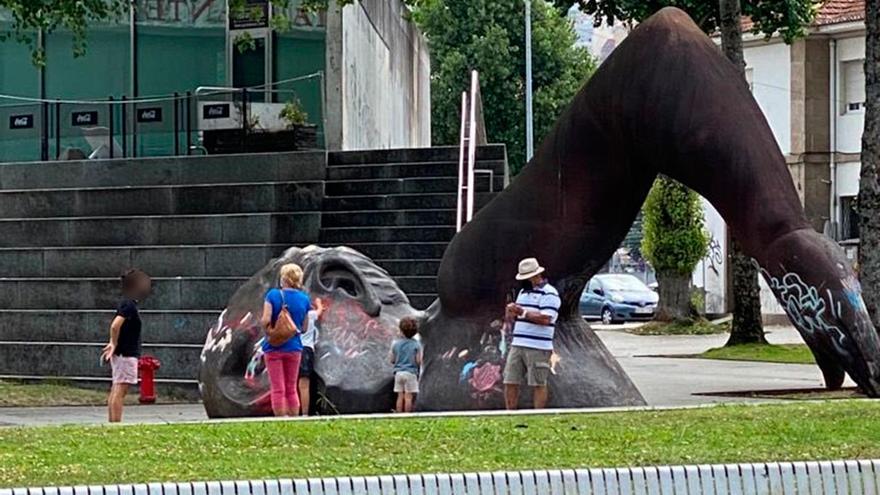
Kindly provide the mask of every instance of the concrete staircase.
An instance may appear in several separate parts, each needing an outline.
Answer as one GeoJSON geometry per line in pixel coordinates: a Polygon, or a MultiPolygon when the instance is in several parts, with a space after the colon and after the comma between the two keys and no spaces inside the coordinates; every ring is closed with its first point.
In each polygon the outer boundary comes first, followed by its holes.
{"type": "MultiPolygon", "coordinates": [[[[458,176],[458,149],[453,147],[383,150],[329,153],[320,241],[324,245],[347,245],[368,255],[389,272],[408,295],[415,308],[424,309],[436,299],[436,275],[445,247],[455,234],[458,176]]],[[[506,161],[505,147],[496,145],[479,147],[476,169],[492,172],[476,174],[476,208],[483,206],[499,191],[504,188],[506,161]]]]}
{"type": "Polygon", "coordinates": [[[120,296],[119,275],[127,267],[138,266],[154,277],[154,293],[142,306],[145,352],[155,355],[163,362],[157,376],[164,381],[194,383],[205,333],[238,285],[291,244],[310,244],[318,241],[325,163],[325,153],[289,153],[260,157],[255,164],[236,156],[1,165],[0,175],[0,376],[29,377],[63,376],[81,381],[106,381],[110,370],[98,366],[99,351],[108,338],[108,325],[120,296]]]}
{"type": "MultiPolygon", "coordinates": [[[[9,164],[0,165],[0,377],[33,378],[60,377],[81,382],[106,382],[110,369],[99,365],[99,351],[108,339],[108,326],[120,297],[119,274],[133,265],[153,275],[154,292],[142,305],[145,351],[163,361],[157,376],[161,382],[194,385],[205,334],[236,288],[270,260],[292,245],[348,245],[369,255],[394,276],[418,308],[425,308],[436,298],[436,272],[445,247],[454,234],[458,157],[457,148],[328,153],[316,152],[176,158],[9,164]]],[[[477,168],[494,170],[494,191],[503,189],[506,160],[504,146],[480,147],[477,168]]],[[[491,199],[488,175],[478,175],[479,207],[491,199]]]]}

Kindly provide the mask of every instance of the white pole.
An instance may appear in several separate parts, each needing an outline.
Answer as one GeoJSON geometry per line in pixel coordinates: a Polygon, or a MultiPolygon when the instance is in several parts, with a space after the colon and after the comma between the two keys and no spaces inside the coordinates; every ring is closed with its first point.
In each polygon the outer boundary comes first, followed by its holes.
{"type": "Polygon", "coordinates": [[[532,59],[531,26],[531,0],[525,0],[525,36],[526,70],[525,80],[526,88],[526,161],[528,162],[533,157],[534,151],[533,120],[532,91],[532,59]]]}
{"type": "Polygon", "coordinates": [[[479,90],[478,73],[474,70],[471,74],[471,84],[469,101],[468,136],[467,178],[467,183],[466,222],[472,221],[474,210],[475,190],[474,175],[476,144],[476,100],[479,90]]]}
{"type": "Polygon", "coordinates": [[[467,154],[466,141],[467,137],[466,132],[466,125],[468,117],[468,99],[467,92],[462,92],[461,122],[460,143],[459,168],[457,196],[457,210],[456,227],[457,233],[463,227],[465,215],[465,206],[463,198],[465,192],[467,176],[466,171],[466,152],[467,154]]]}

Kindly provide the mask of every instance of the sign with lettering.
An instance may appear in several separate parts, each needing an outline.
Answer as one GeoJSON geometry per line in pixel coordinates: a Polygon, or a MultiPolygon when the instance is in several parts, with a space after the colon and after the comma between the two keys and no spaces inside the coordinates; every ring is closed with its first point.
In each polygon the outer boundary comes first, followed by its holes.
{"type": "Polygon", "coordinates": [[[79,111],[77,112],[71,112],[71,126],[92,126],[98,124],[98,111],[79,111]]]}
{"type": "Polygon", "coordinates": [[[9,118],[9,129],[13,130],[22,129],[30,129],[34,127],[34,114],[23,114],[21,115],[11,115],[9,118]]]}
{"type": "Polygon", "coordinates": [[[158,107],[154,107],[152,108],[142,108],[137,110],[137,123],[158,123],[162,121],[162,108],[158,107]]]}
{"type": "MultiPolygon", "coordinates": [[[[231,20],[226,19],[226,0],[136,0],[136,17],[138,25],[151,25],[173,27],[223,28],[227,23],[231,24],[231,20]]],[[[301,6],[303,0],[291,0],[287,2],[286,15],[290,22],[292,30],[324,30],[326,23],[326,10],[315,13],[310,12],[301,6]]],[[[273,9],[277,12],[280,7],[274,4],[273,9]]],[[[268,25],[268,16],[264,24],[268,25]]]]}
{"type": "Polygon", "coordinates": [[[268,0],[246,0],[240,9],[232,11],[229,16],[229,30],[235,30],[250,29],[267,28],[269,24],[269,5],[268,0]]]}
{"type": "Polygon", "coordinates": [[[215,119],[230,118],[230,103],[217,103],[215,104],[207,104],[203,106],[203,119],[215,119]]]}

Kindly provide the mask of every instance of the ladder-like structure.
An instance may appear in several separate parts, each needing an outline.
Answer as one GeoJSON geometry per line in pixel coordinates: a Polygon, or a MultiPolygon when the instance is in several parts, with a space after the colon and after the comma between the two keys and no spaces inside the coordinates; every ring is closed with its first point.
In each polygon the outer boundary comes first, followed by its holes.
{"type": "MultiPolygon", "coordinates": [[[[475,169],[476,151],[478,146],[487,144],[487,140],[480,93],[478,72],[474,70],[471,74],[470,92],[462,92],[461,132],[460,134],[458,188],[456,224],[456,232],[460,231],[464,225],[473,218],[474,210],[474,177],[476,173],[488,174],[490,186],[494,183],[494,171],[490,169],[475,169]]],[[[505,179],[505,188],[508,183],[505,179]]]]}

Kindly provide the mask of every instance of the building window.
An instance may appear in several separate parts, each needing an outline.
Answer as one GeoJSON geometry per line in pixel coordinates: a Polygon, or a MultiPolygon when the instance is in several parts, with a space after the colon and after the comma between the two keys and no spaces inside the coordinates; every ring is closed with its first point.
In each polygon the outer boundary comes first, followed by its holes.
{"type": "Polygon", "coordinates": [[[857,211],[857,196],[844,196],[840,198],[841,200],[841,240],[855,239],[859,238],[859,217],[857,211]]]}
{"type": "Polygon", "coordinates": [[[843,82],[842,86],[843,94],[843,113],[854,113],[863,111],[865,103],[865,86],[864,59],[858,60],[847,61],[842,64],[842,72],[843,82]]]}

